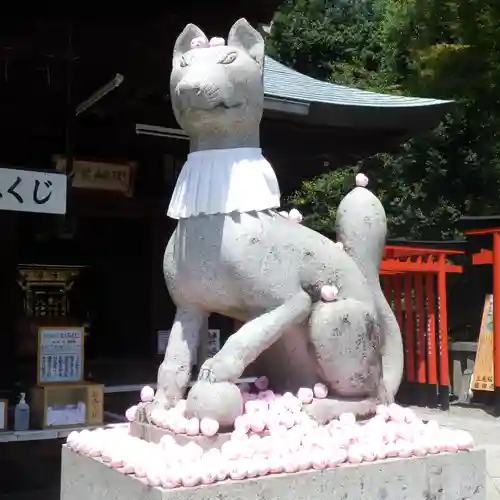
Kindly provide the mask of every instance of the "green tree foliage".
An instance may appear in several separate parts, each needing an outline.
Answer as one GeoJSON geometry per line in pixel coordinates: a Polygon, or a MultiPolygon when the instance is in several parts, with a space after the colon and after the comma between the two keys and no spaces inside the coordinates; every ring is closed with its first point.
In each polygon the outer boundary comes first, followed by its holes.
{"type": "Polygon", "coordinates": [[[301,72],[313,77],[338,83],[351,85],[359,82],[365,88],[374,84],[371,80],[377,78],[379,55],[381,47],[377,38],[373,36],[374,25],[372,4],[363,0],[348,0],[333,2],[322,0],[286,0],[273,21],[272,34],[267,41],[267,52],[273,57],[301,72]]]}
{"type": "Polygon", "coordinates": [[[310,226],[327,233],[331,230],[337,206],[348,185],[352,186],[353,171],[362,170],[376,182],[374,186],[386,208],[391,236],[418,239],[437,239],[454,237],[454,221],[462,214],[486,215],[500,212],[500,106],[500,2],[493,0],[346,0],[330,3],[317,0],[288,0],[276,16],[270,39],[270,53],[288,65],[308,74],[351,86],[378,91],[456,100],[457,105],[438,128],[403,145],[399,154],[379,154],[356,165],[331,172],[304,183],[289,201],[303,211],[310,226]]]}

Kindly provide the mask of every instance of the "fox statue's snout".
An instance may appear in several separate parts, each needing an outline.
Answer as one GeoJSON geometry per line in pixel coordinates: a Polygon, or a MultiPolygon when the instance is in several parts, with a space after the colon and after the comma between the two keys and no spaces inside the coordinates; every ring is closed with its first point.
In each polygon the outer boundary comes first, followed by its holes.
{"type": "Polygon", "coordinates": [[[179,108],[184,109],[189,108],[209,111],[216,107],[220,104],[220,89],[216,86],[212,84],[204,83],[197,81],[191,81],[187,79],[184,79],[179,82],[175,88],[175,96],[179,103],[179,108]]]}
{"type": "Polygon", "coordinates": [[[187,71],[174,88],[174,92],[178,107],[182,110],[188,109],[209,111],[215,108],[220,107],[224,109],[233,107],[239,104],[236,98],[233,86],[224,74],[218,75],[217,68],[209,70],[202,65],[200,69],[194,68],[187,71]]]}

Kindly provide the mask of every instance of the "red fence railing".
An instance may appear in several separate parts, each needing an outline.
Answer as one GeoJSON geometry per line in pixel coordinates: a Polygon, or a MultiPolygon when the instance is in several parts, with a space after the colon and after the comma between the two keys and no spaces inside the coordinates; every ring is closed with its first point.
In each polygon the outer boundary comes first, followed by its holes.
{"type": "Polygon", "coordinates": [[[394,312],[403,336],[405,363],[404,381],[400,393],[401,399],[408,403],[435,406],[439,402],[443,409],[448,409],[450,396],[449,383],[447,304],[446,277],[448,273],[462,273],[462,267],[448,263],[447,256],[453,254],[462,254],[462,251],[387,245],[385,249],[380,271],[382,288],[386,297],[394,312]]]}

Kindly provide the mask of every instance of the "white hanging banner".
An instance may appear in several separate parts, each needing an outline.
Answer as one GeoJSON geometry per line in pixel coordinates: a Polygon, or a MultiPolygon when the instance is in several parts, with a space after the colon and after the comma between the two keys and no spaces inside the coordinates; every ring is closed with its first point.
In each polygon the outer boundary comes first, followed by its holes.
{"type": "Polygon", "coordinates": [[[56,214],[66,214],[67,185],[67,178],[65,174],[5,168],[0,168],[0,210],[56,214]]]}

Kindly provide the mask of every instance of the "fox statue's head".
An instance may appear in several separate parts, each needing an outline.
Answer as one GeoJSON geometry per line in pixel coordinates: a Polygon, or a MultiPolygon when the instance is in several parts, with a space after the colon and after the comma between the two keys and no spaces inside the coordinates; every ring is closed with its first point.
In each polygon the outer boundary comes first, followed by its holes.
{"type": "Polygon", "coordinates": [[[226,43],[222,38],[208,39],[201,29],[192,24],[188,24],[177,39],[174,48],[171,78],[171,100],[174,113],[179,124],[190,136],[193,149],[209,149],[225,147],[257,147],[259,140],[259,126],[263,110],[264,93],[263,87],[264,43],[262,36],[244,19],[240,19],[232,26],[226,43]]]}

